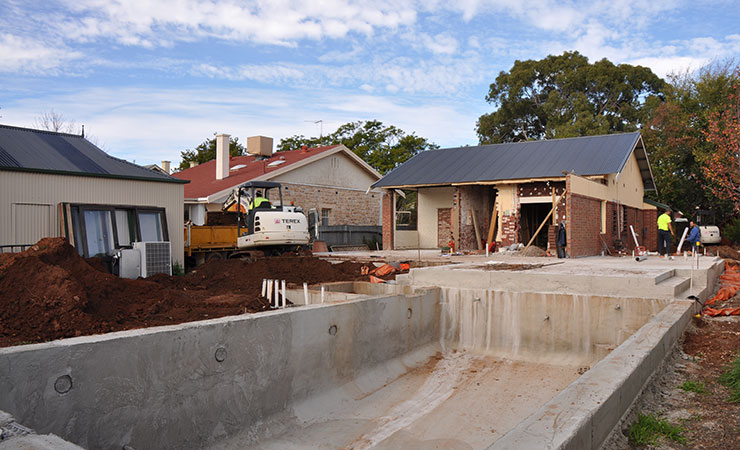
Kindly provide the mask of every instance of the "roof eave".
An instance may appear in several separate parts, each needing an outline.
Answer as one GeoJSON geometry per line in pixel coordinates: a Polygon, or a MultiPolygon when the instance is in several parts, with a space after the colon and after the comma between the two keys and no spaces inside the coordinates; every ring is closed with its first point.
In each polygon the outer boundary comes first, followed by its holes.
{"type": "Polygon", "coordinates": [[[38,173],[58,175],[87,177],[130,180],[156,182],[172,183],[177,184],[186,184],[191,182],[188,180],[183,180],[173,177],[169,179],[153,178],[111,174],[100,174],[84,172],[67,171],[51,169],[25,168],[18,167],[0,166],[0,171],[9,171],[33,173],[38,173]]]}

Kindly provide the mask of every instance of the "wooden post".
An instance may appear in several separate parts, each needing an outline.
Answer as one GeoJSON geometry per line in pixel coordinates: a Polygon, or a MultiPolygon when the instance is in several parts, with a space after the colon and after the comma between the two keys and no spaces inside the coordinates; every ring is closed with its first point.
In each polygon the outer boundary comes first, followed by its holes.
{"type": "MultiPolygon", "coordinates": [[[[526,246],[522,253],[522,254],[526,254],[527,249],[528,249],[535,239],[540,231],[550,218],[550,216],[554,213],[555,205],[553,207],[546,217],[535,232],[526,246]]],[[[567,191],[565,189],[564,191],[554,204],[557,205],[560,201],[567,191]]]]}
{"type": "MultiPolygon", "coordinates": [[[[554,186],[552,189],[552,194],[553,210],[555,209],[557,205],[556,200],[556,191],[554,186]]],[[[555,214],[553,214],[552,219],[552,225],[557,225],[557,219],[555,214]]]]}
{"type": "Polygon", "coordinates": [[[497,204],[498,202],[496,198],[492,212],[489,228],[487,239],[487,247],[485,248],[490,248],[494,235],[497,224],[497,204]]]}
{"type": "Polygon", "coordinates": [[[471,210],[471,214],[475,233],[476,239],[477,249],[479,250],[483,250],[480,235],[474,210],[471,210]]]}

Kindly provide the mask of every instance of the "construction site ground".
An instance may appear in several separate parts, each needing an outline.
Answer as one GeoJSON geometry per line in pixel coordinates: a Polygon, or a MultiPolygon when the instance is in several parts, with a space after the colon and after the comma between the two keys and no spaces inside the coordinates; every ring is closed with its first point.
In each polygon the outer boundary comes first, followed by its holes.
{"type": "MultiPolygon", "coordinates": [[[[368,279],[361,271],[369,262],[392,261],[409,261],[412,267],[453,263],[468,264],[484,264],[493,259],[507,269],[536,267],[540,270],[564,273],[632,272],[657,270],[686,263],[682,256],[670,261],[654,257],[639,263],[628,257],[621,258],[605,257],[559,260],[555,258],[525,258],[516,254],[476,255],[443,255],[438,250],[334,253],[308,257],[283,256],[250,262],[238,260],[215,261],[202,266],[184,276],[174,277],[162,275],[136,280],[121,279],[107,273],[99,261],[81,259],[73,248],[60,239],[44,239],[23,253],[0,255],[0,347],[46,341],[67,337],[178,323],[267,310],[269,306],[260,294],[263,278],[280,279],[296,285],[368,279]]],[[[669,357],[635,404],[621,426],[613,432],[605,449],[631,448],[625,432],[640,412],[662,414],[671,421],[685,427],[686,445],[663,441],[656,448],[694,448],[719,449],[740,448],[740,404],[727,402],[728,390],[717,380],[725,368],[740,353],[740,318],[736,317],[696,318],[684,335],[680,345],[669,357]],[[678,387],[686,381],[704,382],[706,394],[688,393],[678,387]]],[[[734,248],[723,246],[710,249],[731,262],[740,261],[740,253],[734,248]]],[[[740,294],[714,307],[740,306],[740,294]]]]}
{"type": "Polygon", "coordinates": [[[287,256],[259,259],[252,262],[237,259],[211,261],[182,276],[155,275],[146,279],[123,279],[110,274],[100,260],[85,260],[78,255],[76,250],[60,238],[45,238],[24,252],[13,254],[0,254],[0,347],[49,341],[62,338],[194,321],[267,310],[270,306],[261,293],[263,279],[285,280],[289,285],[306,283],[313,284],[337,281],[368,280],[361,274],[362,264],[354,262],[333,263],[309,256],[287,256]]]}

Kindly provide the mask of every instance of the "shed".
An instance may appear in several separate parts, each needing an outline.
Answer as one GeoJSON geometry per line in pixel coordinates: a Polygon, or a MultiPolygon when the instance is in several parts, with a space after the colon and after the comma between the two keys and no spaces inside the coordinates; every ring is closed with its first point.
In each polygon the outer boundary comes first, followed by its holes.
{"type": "Polygon", "coordinates": [[[186,182],[109,155],[80,135],[0,125],[0,212],[0,248],[14,252],[45,237],[65,236],[83,257],[110,256],[116,248],[128,246],[137,241],[170,241],[173,261],[183,264],[183,242],[181,217],[183,213],[183,188],[186,182]]]}

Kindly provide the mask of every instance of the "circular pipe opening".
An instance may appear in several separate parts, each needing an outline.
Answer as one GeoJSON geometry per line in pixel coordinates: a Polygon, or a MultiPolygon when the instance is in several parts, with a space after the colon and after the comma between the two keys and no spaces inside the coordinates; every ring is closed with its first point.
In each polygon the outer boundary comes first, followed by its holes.
{"type": "Polygon", "coordinates": [[[336,325],[331,325],[328,331],[328,332],[331,336],[335,336],[337,334],[338,328],[336,325]]]}
{"type": "Polygon", "coordinates": [[[407,319],[411,319],[413,314],[413,312],[411,308],[408,308],[407,311],[407,319]]]}
{"type": "Polygon", "coordinates": [[[214,355],[217,362],[222,362],[226,359],[227,353],[226,349],[224,347],[220,347],[218,348],[217,348],[214,355]]]}
{"type": "Polygon", "coordinates": [[[73,385],[71,377],[68,375],[64,375],[57,378],[54,384],[54,390],[60,394],[64,394],[70,391],[73,385]]]}

